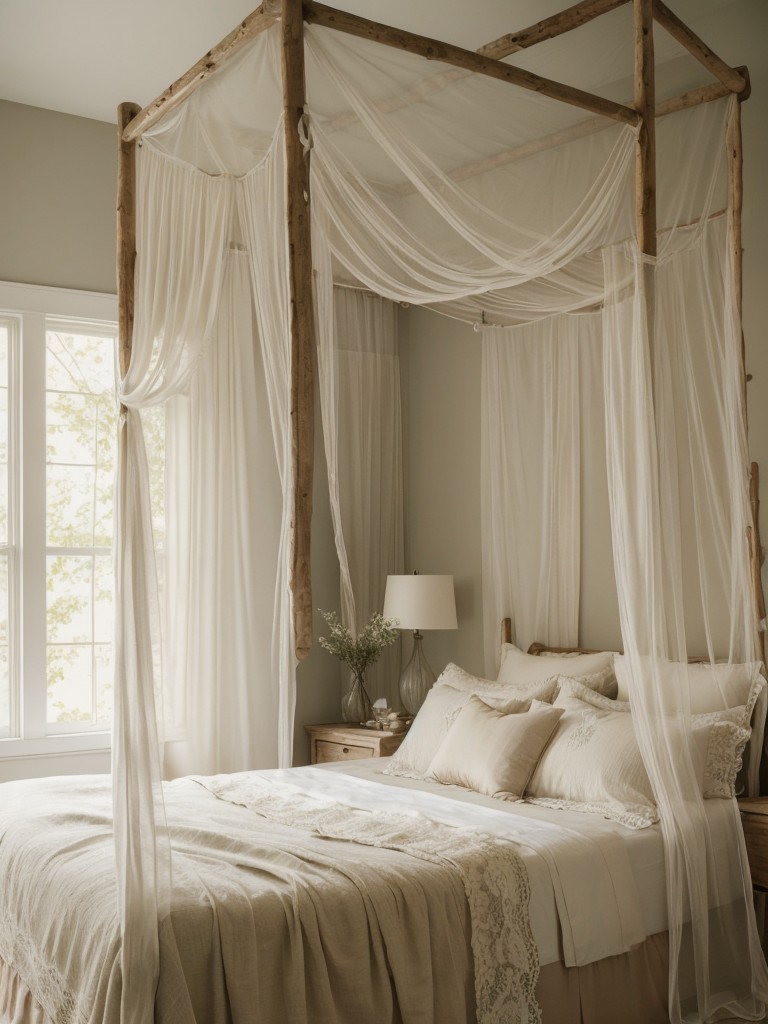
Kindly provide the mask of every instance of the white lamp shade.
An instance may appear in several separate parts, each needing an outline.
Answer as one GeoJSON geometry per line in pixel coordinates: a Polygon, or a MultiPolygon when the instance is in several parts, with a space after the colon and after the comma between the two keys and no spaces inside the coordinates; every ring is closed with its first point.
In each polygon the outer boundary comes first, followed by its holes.
{"type": "Polygon", "coordinates": [[[387,581],[383,614],[385,619],[397,619],[399,628],[417,630],[457,629],[453,575],[409,575],[389,575],[387,581]]]}

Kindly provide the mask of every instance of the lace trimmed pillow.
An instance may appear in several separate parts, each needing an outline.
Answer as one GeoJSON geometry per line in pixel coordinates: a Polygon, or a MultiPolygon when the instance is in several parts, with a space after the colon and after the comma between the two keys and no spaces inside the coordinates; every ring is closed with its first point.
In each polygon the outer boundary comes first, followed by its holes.
{"type": "Polygon", "coordinates": [[[526,801],[547,806],[595,813],[635,829],[648,827],[659,819],[649,781],[635,736],[631,715],[626,710],[613,707],[614,701],[575,685],[573,680],[561,679],[560,691],[553,706],[564,711],[550,743],[544,751],[525,793],[526,801]]]}
{"type": "Polygon", "coordinates": [[[537,707],[522,714],[505,714],[495,710],[477,696],[470,696],[445,736],[429,766],[427,777],[448,785],[455,785],[499,799],[520,800],[533,771],[563,712],[560,708],[537,702],[537,707]]]}
{"type": "MultiPolygon", "coordinates": [[[[691,726],[695,744],[696,766],[700,781],[702,794],[705,798],[733,798],[736,794],[736,779],[742,763],[743,753],[751,731],[742,724],[749,719],[747,705],[719,711],[691,715],[691,726]]],[[[575,680],[561,679],[559,693],[576,697],[589,704],[609,711],[630,712],[629,701],[611,700],[588,689],[575,680]]]]}
{"type": "Polygon", "coordinates": [[[508,714],[526,712],[534,699],[547,703],[554,698],[557,683],[554,678],[523,686],[510,685],[473,676],[454,664],[449,664],[431,689],[401,745],[383,770],[383,774],[420,779],[425,778],[433,758],[449,729],[472,695],[476,695],[494,709],[508,714]]]}
{"type": "Polygon", "coordinates": [[[615,654],[611,652],[600,652],[593,654],[586,654],[545,652],[538,656],[527,654],[512,644],[503,644],[498,678],[499,682],[514,683],[531,683],[557,675],[570,678],[589,679],[588,687],[609,697],[615,697],[618,689],[613,665],[615,654]]]}

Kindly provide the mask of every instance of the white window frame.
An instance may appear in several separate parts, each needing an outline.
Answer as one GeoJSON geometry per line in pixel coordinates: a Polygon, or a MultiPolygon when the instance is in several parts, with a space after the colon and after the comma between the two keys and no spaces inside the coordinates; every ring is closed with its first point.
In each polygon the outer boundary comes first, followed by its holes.
{"type": "Polygon", "coordinates": [[[115,295],[0,282],[0,310],[20,322],[16,351],[9,361],[9,373],[16,373],[16,396],[21,378],[25,383],[22,399],[11,408],[9,430],[9,461],[18,475],[16,492],[24,510],[23,521],[9,508],[9,566],[16,568],[17,593],[8,594],[12,626],[19,629],[16,646],[19,661],[10,668],[18,683],[18,700],[11,696],[12,731],[18,735],[0,739],[0,758],[29,757],[50,754],[110,750],[111,730],[94,728],[79,732],[50,733],[47,718],[46,625],[46,483],[45,479],[46,411],[45,365],[47,321],[57,318],[115,323],[118,319],[115,295]],[[24,472],[24,464],[38,467],[37,473],[24,472]]]}

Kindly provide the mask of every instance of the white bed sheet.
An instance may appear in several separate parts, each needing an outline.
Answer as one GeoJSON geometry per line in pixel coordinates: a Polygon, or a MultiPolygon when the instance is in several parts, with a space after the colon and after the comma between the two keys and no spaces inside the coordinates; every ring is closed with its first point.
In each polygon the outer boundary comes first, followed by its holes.
{"type": "MultiPolygon", "coordinates": [[[[515,839],[528,872],[531,888],[531,925],[542,965],[560,960],[568,966],[578,966],[627,951],[649,936],[665,930],[667,920],[664,857],[660,826],[635,831],[596,815],[499,800],[456,787],[382,774],[388,758],[330,763],[306,768],[266,772],[278,782],[352,806],[388,812],[421,814],[447,824],[470,826],[515,839]]],[[[722,801],[707,801],[707,810],[713,829],[726,820],[722,801]]]]}

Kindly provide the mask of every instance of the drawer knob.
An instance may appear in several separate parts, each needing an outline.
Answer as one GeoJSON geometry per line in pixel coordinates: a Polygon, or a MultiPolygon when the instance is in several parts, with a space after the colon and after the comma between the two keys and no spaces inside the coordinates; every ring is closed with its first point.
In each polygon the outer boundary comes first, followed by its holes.
{"type": "Polygon", "coordinates": [[[345,747],[342,748],[343,753],[349,753],[349,748],[345,746],[345,747]]]}

